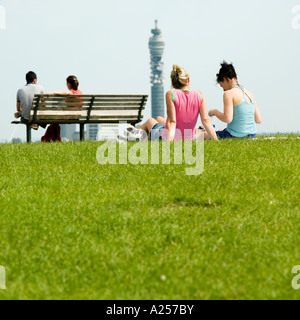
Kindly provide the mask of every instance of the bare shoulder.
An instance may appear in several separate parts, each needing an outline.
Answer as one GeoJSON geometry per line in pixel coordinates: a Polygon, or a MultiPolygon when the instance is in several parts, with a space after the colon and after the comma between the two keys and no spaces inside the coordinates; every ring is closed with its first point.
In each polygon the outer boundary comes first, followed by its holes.
{"type": "Polygon", "coordinates": [[[223,95],[224,99],[229,99],[227,98],[233,97],[234,91],[234,89],[230,89],[232,90],[225,91],[223,95]]]}
{"type": "Polygon", "coordinates": [[[170,91],[167,91],[166,95],[167,99],[168,97],[172,97],[173,93],[172,90],[168,90],[170,91]]]}

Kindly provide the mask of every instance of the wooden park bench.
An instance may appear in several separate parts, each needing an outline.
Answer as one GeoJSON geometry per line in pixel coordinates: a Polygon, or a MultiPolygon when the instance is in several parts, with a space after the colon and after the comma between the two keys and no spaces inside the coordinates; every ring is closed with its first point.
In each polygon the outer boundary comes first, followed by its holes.
{"type": "MultiPolygon", "coordinates": [[[[85,124],[89,124],[126,123],[134,125],[142,121],[146,104],[148,99],[148,95],[35,95],[31,111],[29,122],[25,124],[27,128],[27,142],[31,142],[31,124],[80,124],[80,140],[84,142],[84,128],[85,124]]],[[[12,124],[23,124],[19,121],[13,121],[12,124]]]]}

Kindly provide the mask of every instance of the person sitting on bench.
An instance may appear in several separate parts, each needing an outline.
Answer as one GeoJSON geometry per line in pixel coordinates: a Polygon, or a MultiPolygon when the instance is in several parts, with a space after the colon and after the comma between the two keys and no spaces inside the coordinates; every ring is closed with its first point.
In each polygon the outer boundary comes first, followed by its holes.
{"type": "Polygon", "coordinates": [[[67,85],[68,91],[61,91],[49,93],[46,95],[77,95],[82,94],[81,90],[78,89],[79,85],[79,82],[76,76],[72,75],[66,79],[67,83],[67,85]]]}
{"type": "MultiPolygon", "coordinates": [[[[48,95],[75,95],[82,94],[82,92],[78,89],[79,85],[79,81],[78,81],[77,77],[72,75],[67,78],[67,87],[69,91],[60,91],[56,92],[48,93],[48,95]]],[[[54,142],[56,141],[61,142],[61,140],[60,133],[61,129],[59,124],[51,124],[48,128],[45,135],[42,137],[41,141],[44,142],[49,142],[53,141],[54,142]]],[[[80,103],[78,106],[74,105],[70,106],[71,107],[81,107],[80,103]]],[[[65,101],[68,102],[68,100],[65,101]]]]}
{"type": "MultiPolygon", "coordinates": [[[[37,76],[35,72],[30,71],[26,74],[26,78],[27,84],[22,89],[18,90],[17,95],[17,111],[15,114],[15,118],[21,118],[21,122],[25,124],[29,122],[31,109],[32,107],[33,101],[35,94],[44,94],[45,92],[43,86],[39,85],[37,85],[37,76]]],[[[34,123],[31,127],[36,130],[38,129],[38,125],[34,123]]]]}

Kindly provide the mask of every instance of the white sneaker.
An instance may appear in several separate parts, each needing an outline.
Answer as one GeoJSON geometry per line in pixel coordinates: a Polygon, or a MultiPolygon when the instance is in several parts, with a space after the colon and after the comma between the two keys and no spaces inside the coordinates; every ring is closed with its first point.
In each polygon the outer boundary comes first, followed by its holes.
{"type": "Polygon", "coordinates": [[[117,143],[126,143],[127,141],[127,136],[122,135],[118,135],[117,138],[117,143]]]}
{"type": "Polygon", "coordinates": [[[124,135],[128,141],[134,141],[132,142],[139,141],[139,130],[132,126],[128,127],[124,130],[124,135]]]}
{"type": "Polygon", "coordinates": [[[128,131],[137,130],[137,128],[135,126],[131,125],[129,125],[125,130],[125,131],[128,130],[128,131]]]}
{"type": "Polygon", "coordinates": [[[132,130],[132,131],[127,133],[127,137],[128,141],[135,142],[137,142],[141,140],[143,135],[143,134],[142,130],[132,130]]]}
{"type": "Polygon", "coordinates": [[[133,133],[138,132],[138,129],[132,126],[127,127],[124,131],[124,135],[127,136],[129,132],[130,133],[133,133]]]}

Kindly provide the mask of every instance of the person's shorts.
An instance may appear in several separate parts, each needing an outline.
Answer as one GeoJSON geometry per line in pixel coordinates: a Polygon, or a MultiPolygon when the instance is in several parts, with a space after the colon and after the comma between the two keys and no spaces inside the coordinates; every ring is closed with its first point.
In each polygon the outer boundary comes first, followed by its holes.
{"type": "Polygon", "coordinates": [[[152,129],[150,133],[150,141],[161,141],[162,139],[162,131],[164,130],[165,126],[165,125],[158,123],[152,128],[152,129]]]}
{"type": "MultiPolygon", "coordinates": [[[[230,134],[227,130],[227,129],[222,130],[224,131],[217,131],[216,133],[219,139],[236,139],[239,137],[236,137],[230,134]]],[[[252,134],[248,135],[242,138],[256,138],[256,134],[252,134]]]]}

